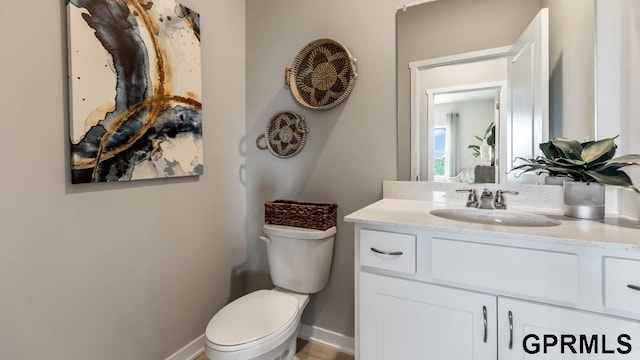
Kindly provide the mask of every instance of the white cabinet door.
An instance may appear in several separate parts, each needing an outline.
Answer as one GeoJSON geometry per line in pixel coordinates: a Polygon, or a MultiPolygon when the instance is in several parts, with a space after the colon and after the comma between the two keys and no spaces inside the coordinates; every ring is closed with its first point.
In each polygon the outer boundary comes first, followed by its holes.
{"type": "Polygon", "coordinates": [[[497,359],[496,338],[496,297],[478,293],[362,272],[359,273],[360,298],[359,315],[359,360],[411,360],[415,359],[452,360],[493,360],[497,359]]]}
{"type": "Polygon", "coordinates": [[[611,317],[602,315],[512,299],[498,298],[498,351],[500,360],[525,359],[557,360],[578,359],[594,359],[625,360],[640,359],[640,322],[611,317]]]}

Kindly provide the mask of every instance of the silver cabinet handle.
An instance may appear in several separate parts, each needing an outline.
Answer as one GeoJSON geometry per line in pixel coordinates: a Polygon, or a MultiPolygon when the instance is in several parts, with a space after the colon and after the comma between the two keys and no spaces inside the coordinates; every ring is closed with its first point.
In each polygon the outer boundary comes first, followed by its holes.
{"type": "Polygon", "coordinates": [[[627,287],[633,290],[640,291],[640,286],[631,284],[628,284],[627,287]]]}
{"type": "Polygon", "coordinates": [[[485,306],[483,306],[483,312],[484,330],[484,334],[483,339],[484,343],[487,343],[488,339],[488,326],[487,311],[487,307],[485,306]]]}
{"type": "Polygon", "coordinates": [[[384,255],[398,256],[403,255],[403,252],[399,251],[385,251],[379,250],[373,247],[371,247],[370,250],[376,253],[384,255]]]}
{"type": "Polygon", "coordinates": [[[513,316],[512,311],[508,311],[509,327],[509,328],[510,335],[509,346],[510,351],[513,347],[513,316]]]}

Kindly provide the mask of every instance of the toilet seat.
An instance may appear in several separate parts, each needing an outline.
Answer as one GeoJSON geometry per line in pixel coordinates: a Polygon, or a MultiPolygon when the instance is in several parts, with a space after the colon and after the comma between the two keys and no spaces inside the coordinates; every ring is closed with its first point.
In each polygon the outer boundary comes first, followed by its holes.
{"type": "Polygon", "coordinates": [[[297,298],[284,292],[269,290],[259,290],[244,296],[232,302],[219,311],[211,320],[206,330],[206,344],[209,349],[222,353],[239,352],[257,354],[268,350],[272,347],[282,343],[290,336],[296,332],[299,316],[299,302],[297,298]]]}

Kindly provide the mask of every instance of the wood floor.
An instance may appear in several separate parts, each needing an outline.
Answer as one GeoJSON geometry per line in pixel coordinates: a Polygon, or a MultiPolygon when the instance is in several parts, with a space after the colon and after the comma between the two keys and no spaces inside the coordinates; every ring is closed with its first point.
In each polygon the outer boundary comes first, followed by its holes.
{"type": "MultiPolygon", "coordinates": [[[[354,357],[340,352],[338,350],[326,345],[318,343],[305,341],[305,340],[298,339],[297,344],[297,357],[301,360],[354,360],[354,357]]],[[[201,356],[194,360],[207,360],[207,358],[203,353],[201,356]]]]}

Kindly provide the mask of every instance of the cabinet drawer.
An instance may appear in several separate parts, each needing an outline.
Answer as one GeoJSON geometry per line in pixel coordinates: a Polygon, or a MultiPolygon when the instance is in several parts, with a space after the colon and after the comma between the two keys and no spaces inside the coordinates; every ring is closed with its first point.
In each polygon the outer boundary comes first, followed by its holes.
{"type": "Polygon", "coordinates": [[[604,305],[608,308],[615,310],[627,312],[640,313],[640,261],[625,259],[608,257],[604,257],[604,305]]]}
{"type": "Polygon", "coordinates": [[[412,234],[406,234],[362,229],[360,232],[360,265],[398,272],[412,274],[416,273],[416,236],[412,234]]]}
{"type": "Polygon", "coordinates": [[[432,268],[434,280],[476,287],[483,290],[504,292],[511,294],[524,295],[535,298],[553,300],[568,303],[576,303],[578,299],[578,260],[575,254],[469,242],[449,239],[434,238],[432,244],[432,268]]]}

